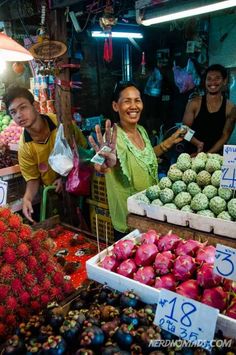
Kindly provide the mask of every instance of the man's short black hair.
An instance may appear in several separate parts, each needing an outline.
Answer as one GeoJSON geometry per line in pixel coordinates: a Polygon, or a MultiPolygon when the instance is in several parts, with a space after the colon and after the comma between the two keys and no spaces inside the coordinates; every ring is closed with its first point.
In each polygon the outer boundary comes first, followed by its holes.
{"type": "Polygon", "coordinates": [[[10,105],[14,99],[19,98],[24,98],[28,100],[32,105],[35,100],[33,94],[27,89],[23,87],[17,86],[13,86],[9,88],[3,98],[3,100],[6,106],[7,111],[8,110],[10,105]]]}
{"type": "Polygon", "coordinates": [[[205,74],[205,79],[207,75],[210,71],[217,71],[221,73],[223,79],[226,79],[227,77],[227,69],[223,66],[219,64],[213,64],[211,65],[206,69],[205,74]]]}

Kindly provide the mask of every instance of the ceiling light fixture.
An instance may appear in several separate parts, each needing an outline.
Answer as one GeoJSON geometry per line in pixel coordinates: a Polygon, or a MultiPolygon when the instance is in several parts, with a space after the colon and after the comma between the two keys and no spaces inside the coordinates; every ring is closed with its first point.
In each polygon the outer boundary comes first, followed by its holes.
{"type": "MultiPolygon", "coordinates": [[[[155,24],[158,24],[179,19],[203,14],[225,9],[236,6],[236,0],[228,0],[222,1],[215,2],[211,4],[200,6],[200,2],[194,4],[190,2],[186,3],[183,11],[179,5],[174,8],[164,7],[158,11],[157,7],[158,15],[154,17],[145,19],[140,16],[140,9],[137,9],[136,13],[137,15],[136,19],[138,23],[143,25],[148,26],[155,24]],[[186,10],[186,6],[190,6],[192,7],[186,10]]],[[[153,13],[154,15],[154,10],[153,13]]]]}
{"type": "Polygon", "coordinates": [[[33,59],[33,57],[31,53],[21,45],[11,38],[4,33],[0,31],[0,56],[1,60],[10,61],[28,61],[33,59]]]}
{"type": "MultiPolygon", "coordinates": [[[[134,38],[139,39],[143,38],[143,37],[142,33],[122,32],[113,32],[112,30],[111,35],[112,33],[112,38],[134,38]]],[[[104,38],[109,37],[109,33],[106,33],[102,31],[91,31],[92,38],[93,37],[97,37],[104,38]]]]}

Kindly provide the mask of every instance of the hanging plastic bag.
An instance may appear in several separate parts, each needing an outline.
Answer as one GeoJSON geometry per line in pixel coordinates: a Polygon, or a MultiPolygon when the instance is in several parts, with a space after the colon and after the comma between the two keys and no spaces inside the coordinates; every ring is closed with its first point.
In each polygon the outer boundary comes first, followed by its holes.
{"type": "Polygon", "coordinates": [[[57,131],[54,147],[49,157],[48,161],[52,169],[60,175],[63,176],[67,176],[73,167],[73,154],[71,149],[64,135],[64,131],[63,126],[64,125],[60,124],[57,131]]]}
{"type": "Polygon", "coordinates": [[[151,96],[156,97],[160,96],[161,92],[162,80],[163,78],[161,73],[159,69],[157,68],[155,68],[152,73],[149,77],[146,84],[144,91],[145,94],[151,96]]]}
{"type": "Polygon", "coordinates": [[[200,81],[200,79],[195,68],[194,63],[190,60],[192,59],[188,59],[188,62],[186,67],[182,68],[178,66],[177,67],[175,61],[174,63],[173,70],[175,83],[178,88],[180,93],[184,93],[192,89],[197,85],[199,85],[200,81]]]}

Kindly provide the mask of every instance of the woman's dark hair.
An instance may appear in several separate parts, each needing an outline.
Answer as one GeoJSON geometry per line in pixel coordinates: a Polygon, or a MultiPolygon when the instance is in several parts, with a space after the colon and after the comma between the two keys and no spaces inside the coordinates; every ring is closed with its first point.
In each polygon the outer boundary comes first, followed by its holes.
{"type": "Polygon", "coordinates": [[[140,93],[141,96],[141,92],[137,85],[133,82],[132,81],[124,82],[120,81],[122,82],[118,82],[115,86],[112,98],[112,102],[113,101],[117,102],[119,100],[120,94],[122,91],[129,87],[135,87],[140,93]]]}
{"type": "Polygon", "coordinates": [[[32,105],[34,101],[34,97],[32,93],[27,89],[23,87],[15,86],[14,87],[10,87],[6,93],[3,98],[3,100],[6,106],[7,110],[14,99],[19,98],[24,98],[28,100],[32,105]]]}
{"type": "Polygon", "coordinates": [[[204,79],[206,79],[207,74],[211,71],[216,71],[221,73],[223,79],[226,79],[227,77],[227,69],[223,66],[219,64],[212,64],[214,65],[210,65],[206,70],[204,74],[204,79]]]}

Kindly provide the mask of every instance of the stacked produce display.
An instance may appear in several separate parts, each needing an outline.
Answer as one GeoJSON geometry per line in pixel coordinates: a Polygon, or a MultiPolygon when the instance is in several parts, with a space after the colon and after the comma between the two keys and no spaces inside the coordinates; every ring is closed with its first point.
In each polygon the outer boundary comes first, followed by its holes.
{"type": "Polygon", "coordinates": [[[14,121],[11,121],[9,125],[7,127],[1,126],[5,128],[0,132],[0,144],[7,145],[12,144],[16,144],[18,143],[22,132],[22,128],[17,125],[14,121]]]}
{"type": "Polygon", "coordinates": [[[9,148],[7,145],[4,145],[0,144],[0,169],[12,166],[14,165],[9,148]]]}

